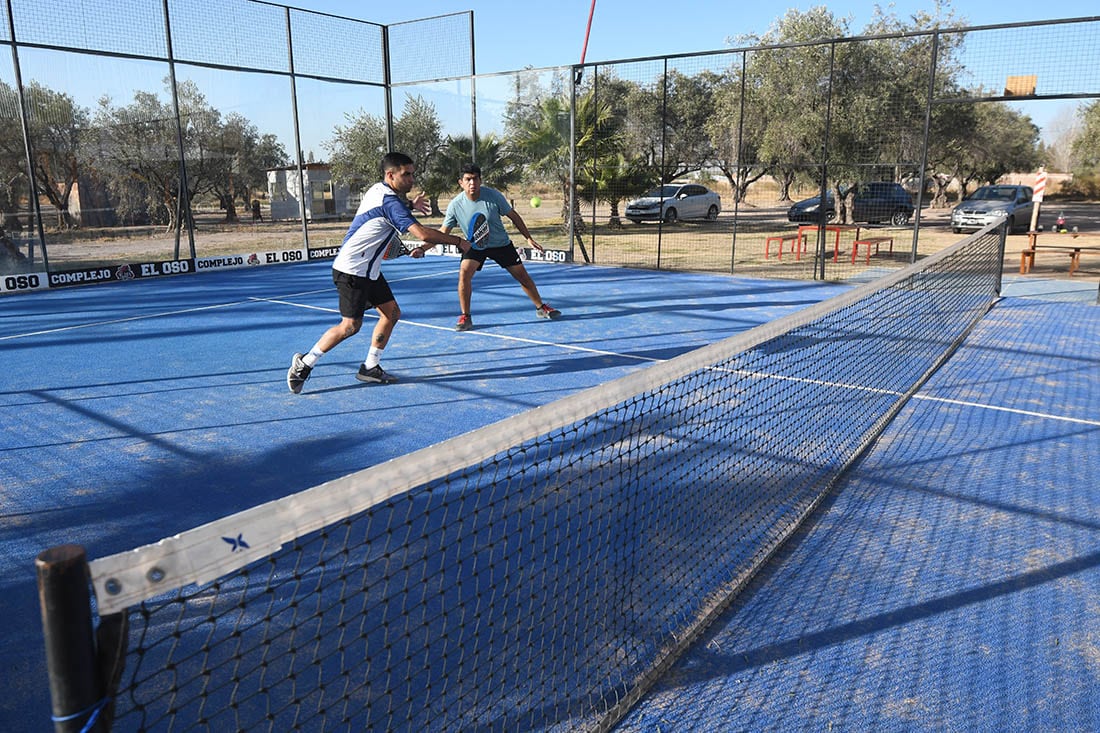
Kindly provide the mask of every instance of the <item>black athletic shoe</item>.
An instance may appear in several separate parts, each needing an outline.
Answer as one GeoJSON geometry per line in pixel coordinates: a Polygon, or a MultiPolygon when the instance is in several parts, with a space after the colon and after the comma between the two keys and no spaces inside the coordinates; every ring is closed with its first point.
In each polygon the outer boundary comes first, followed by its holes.
{"type": "Polygon", "coordinates": [[[313,371],[313,367],[309,366],[302,360],[302,354],[295,354],[293,359],[290,360],[290,369],[287,370],[286,377],[286,386],[290,387],[290,391],[296,394],[302,391],[302,386],[309,377],[309,373],[313,371]]]}
{"type": "Polygon", "coordinates": [[[473,322],[471,316],[467,314],[461,314],[458,318],[455,328],[456,331],[465,331],[470,330],[473,326],[473,322]]]}
{"type": "Polygon", "coordinates": [[[536,314],[538,318],[555,320],[559,318],[562,313],[558,310],[553,308],[544,302],[543,304],[536,308],[536,314]]]}
{"type": "Polygon", "coordinates": [[[356,376],[359,381],[374,383],[389,384],[398,381],[396,377],[386,372],[378,365],[368,369],[362,363],[356,376]]]}

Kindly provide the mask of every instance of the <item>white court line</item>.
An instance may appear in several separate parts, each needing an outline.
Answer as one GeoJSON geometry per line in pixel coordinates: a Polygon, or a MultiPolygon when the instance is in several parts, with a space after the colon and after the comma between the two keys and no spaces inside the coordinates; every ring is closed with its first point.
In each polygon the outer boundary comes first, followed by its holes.
{"type": "Polygon", "coordinates": [[[971,407],[1021,415],[1085,425],[1093,427],[1100,427],[1100,420],[1092,420],[1037,412],[1013,408],[1003,407],[980,403],[929,396],[924,396],[917,394],[914,399],[931,401],[960,406],[971,407]]]}
{"type": "Polygon", "coordinates": [[[55,328],[0,337],[0,341],[77,330],[87,328],[156,318],[228,307],[244,304],[249,301],[238,301],[233,302],[151,314],[98,321],[55,328]]]}
{"type": "MultiPolygon", "coordinates": [[[[298,308],[338,313],[338,309],[302,304],[275,298],[263,298],[251,297],[246,300],[192,308],[94,322],[5,336],[0,336],[0,341],[76,330],[93,327],[217,309],[258,302],[268,302],[298,308]]],[[[1100,420],[1084,419],[959,400],[914,394],[914,399],[938,402],[966,407],[970,407],[1096,427],[1100,427],[1100,420]]],[[[467,335],[486,337],[544,346],[655,363],[665,360],[579,346],[517,337],[480,331],[475,331],[467,335]]],[[[402,320],[407,325],[451,332],[452,328],[419,322],[402,320]]],[[[443,276],[454,274],[448,271],[395,279],[394,282],[443,276]]],[[[328,287],[288,294],[284,298],[330,292],[328,287]]],[[[837,384],[839,386],[876,392],[899,393],[857,385],[837,384]]],[[[816,382],[820,380],[772,375],[783,380],[816,382]]],[[[370,317],[378,318],[373,313],[367,313],[370,317]]]]}
{"type": "MultiPolygon", "coordinates": [[[[1012,414],[1071,423],[1093,427],[1100,427],[1100,420],[1091,420],[1084,418],[1061,415],[1053,415],[1047,412],[1035,412],[1031,410],[1022,410],[1016,407],[1002,407],[981,402],[970,402],[966,400],[956,400],[945,397],[918,394],[913,394],[913,399],[940,403],[962,407],[972,407],[982,410],[991,410],[995,412],[1007,412],[1012,414]]],[[[818,379],[809,379],[805,377],[791,377],[780,374],[765,374],[761,372],[748,372],[739,368],[736,373],[754,376],[759,376],[791,382],[805,382],[826,387],[837,387],[875,394],[882,394],[900,397],[903,393],[895,390],[870,387],[860,384],[849,384],[845,382],[828,382],[818,379]]]]}
{"type": "MultiPolygon", "coordinates": [[[[199,307],[91,322],[4,336],[0,336],[0,341],[4,341],[22,338],[59,333],[95,327],[205,311],[265,301],[290,305],[305,308],[311,307],[273,299],[252,297],[245,300],[224,303],[199,307]]],[[[318,294],[332,291],[331,287],[286,294],[284,298],[318,294]]],[[[397,282],[453,274],[449,271],[441,273],[431,273],[396,279],[392,282],[397,282]]],[[[334,310],[318,308],[318,310],[334,310]]]]}
{"type": "MultiPolygon", "coordinates": [[[[473,336],[497,339],[542,346],[546,346],[599,355],[603,355],[654,363],[666,360],[610,351],[557,342],[538,340],[482,331],[467,332],[466,337],[473,336]]],[[[284,300],[271,298],[253,298],[253,300],[267,302],[299,308],[329,312],[338,314],[338,309],[302,304],[284,300]]],[[[400,323],[405,325],[448,332],[454,332],[453,328],[415,321],[401,319],[400,323]]],[[[372,318],[378,318],[374,313],[368,312],[365,316],[372,318]]]]}

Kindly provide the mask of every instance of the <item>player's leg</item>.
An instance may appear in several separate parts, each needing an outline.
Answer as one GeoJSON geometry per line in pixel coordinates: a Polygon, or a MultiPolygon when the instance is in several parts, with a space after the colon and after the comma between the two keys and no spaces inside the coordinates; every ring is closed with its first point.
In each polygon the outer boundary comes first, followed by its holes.
{"type": "Polygon", "coordinates": [[[380,364],[382,354],[401,315],[401,311],[384,278],[380,277],[372,286],[371,296],[379,317],[372,334],[371,345],[366,358],[360,367],[356,377],[360,381],[387,384],[397,381],[397,378],[383,370],[380,364]]]}
{"type": "Polygon", "coordinates": [[[310,350],[306,354],[297,353],[292,356],[292,363],[287,374],[287,383],[290,391],[296,394],[300,393],[313,368],[322,355],[329,351],[342,341],[358,333],[362,325],[362,316],[369,303],[368,299],[369,293],[365,286],[366,280],[333,270],[333,280],[339,296],[340,322],[326,330],[310,350]]]}
{"type": "Polygon", "coordinates": [[[300,393],[313,368],[322,355],[344,340],[358,333],[362,324],[362,318],[342,317],[340,323],[328,329],[306,354],[297,353],[292,356],[292,363],[287,375],[287,381],[289,389],[296,394],[300,393]]]}
{"type": "Polygon", "coordinates": [[[480,268],[484,261],[484,254],[468,256],[464,255],[460,263],[458,286],[458,295],[460,306],[460,314],[455,329],[461,331],[469,330],[473,325],[471,314],[472,290],[472,281],[475,274],[480,268]]]}
{"type": "Polygon", "coordinates": [[[517,255],[516,263],[504,267],[519,284],[536,308],[536,313],[539,318],[555,319],[561,316],[561,312],[544,303],[532,278],[517,255]]]}

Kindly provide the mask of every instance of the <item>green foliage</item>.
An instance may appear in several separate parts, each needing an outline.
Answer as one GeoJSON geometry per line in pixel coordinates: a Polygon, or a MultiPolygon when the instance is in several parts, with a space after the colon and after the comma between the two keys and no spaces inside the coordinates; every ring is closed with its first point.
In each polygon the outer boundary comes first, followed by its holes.
{"type": "Polygon", "coordinates": [[[478,138],[476,159],[473,154],[474,146],[470,136],[448,137],[433,159],[431,168],[419,179],[419,183],[430,200],[434,214],[441,214],[437,204],[439,195],[457,190],[460,167],[474,161],[482,168],[483,178],[488,185],[501,190],[520,180],[523,169],[507,149],[502,138],[490,133],[478,138]]]}
{"type": "MultiPolygon", "coordinates": [[[[373,115],[361,109],[357,113],[344,115],[348,124],[334,128],[333,137],[323,144],[328,151],[333,179],[350,186],[369,185],[381,177],[380,160],[389,150],[384,116],[373,115]]],[[[441,122],[433,105],[419,96],[406,98],[401,115],[395,120],[393,128],[394,144],[393,150],[405,153],[413,159],[418,171],[422,173],[432,170],[434,160],[443,143],[441,122]]]]}
{"type": "Polygon", "coordinates": [[[289,163],[286,151],[273,135],[261,135],[256,126],[237,112],[225,116],[211,105],[194,81],[180,82],[176,88],[180,124],[177,128],[169,79],[165,79],[164,98],[152,92],[136,91],[130,104],[115,106],[108,97],[100,100],[89,134],[89,149],[95,152],[94,171],[105,180],[121,224],[160,223],[172,228],[183,224],[179,215],[199,197],[208,196],[219,202],[226,211],[226,220],[235,221],[237,200],[247,206],[253,190],[266,188],[266,170],[289,163]],[[187,185],[181,202],[180,143],[182,138],[187,185]]]}
{"type": "Polygon", "coordinates": [[[1063,197],[1095,201],[1100,199],[1100,172],[1093,173],[1082,173],[1074,174],[1071,180],[1064,182],[1059,193],[1063,197]]]}
{"type": "Polygon", "coordinates": [[[1075,180],[1080,176],[1082,180],[1100,174],[1100,101],[1094,101],[1078,109],[1078,113],[1081,123],[1081,131],[1073,143],[1071,148],[1073,159],[1073,171],[1075,180]]]}

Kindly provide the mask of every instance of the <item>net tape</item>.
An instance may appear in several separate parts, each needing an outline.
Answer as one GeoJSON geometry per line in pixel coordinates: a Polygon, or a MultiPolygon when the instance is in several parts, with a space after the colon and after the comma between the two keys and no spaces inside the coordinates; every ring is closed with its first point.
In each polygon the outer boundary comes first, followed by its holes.
{"type": "Polygon", "coordinates": [[[421,451],[91,565],[100,615],[126,610],[133,631],[116,713],[130,727],[161,727],[180,720],[201,730],[294,728],[558,730],[605,729],[791,533],[923,380],[943,361],[998,295],[1002,244],[997,231],[985,231],[894,275],[739,335],[421,451]]]}

